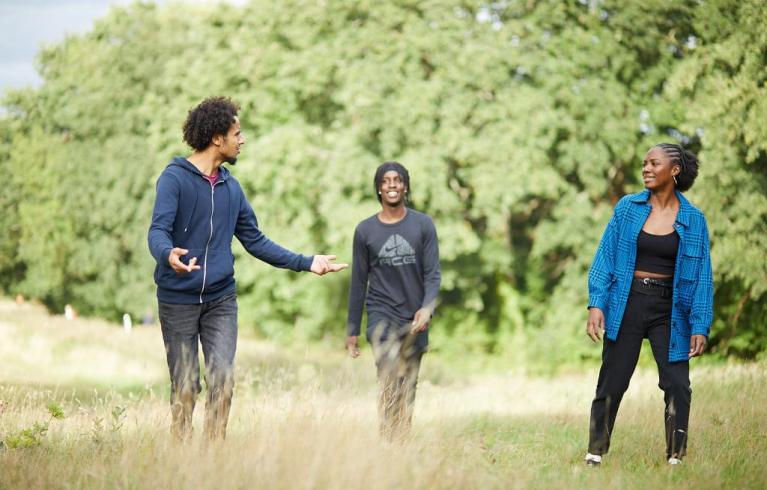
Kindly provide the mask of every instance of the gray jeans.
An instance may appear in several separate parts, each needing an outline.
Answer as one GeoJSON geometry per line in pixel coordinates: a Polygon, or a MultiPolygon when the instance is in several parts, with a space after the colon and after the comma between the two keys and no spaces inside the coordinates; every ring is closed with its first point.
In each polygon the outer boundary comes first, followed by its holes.
{"type": "Polygon", "coordinates": [[[232,293],[210,302],[199,304],[172,304],[159,302],[159,315],[171,381],[171,395],[170,400],[172,417],[171,432],[178,440],[185,440],[190,437],[192,429],[192,417],[197,395],[201,392],[198,343],[202,344],[205,363],[205,379],[207,394],[204,433],[210,439],[224,438],[232,399],[234,380],[233,369],[237,338],[237,309],[236,294],[232,293]]]}

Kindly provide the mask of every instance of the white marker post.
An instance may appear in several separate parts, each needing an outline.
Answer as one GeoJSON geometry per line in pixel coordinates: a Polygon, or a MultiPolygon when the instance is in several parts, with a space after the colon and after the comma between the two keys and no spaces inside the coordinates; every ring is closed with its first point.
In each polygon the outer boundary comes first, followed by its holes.
{"type": "Polygon", "coordinates": [[[132,321],[130,315],[126,312],[123,316],[123,326],[124,332],[129,333],[132,331],[132,321]]]}

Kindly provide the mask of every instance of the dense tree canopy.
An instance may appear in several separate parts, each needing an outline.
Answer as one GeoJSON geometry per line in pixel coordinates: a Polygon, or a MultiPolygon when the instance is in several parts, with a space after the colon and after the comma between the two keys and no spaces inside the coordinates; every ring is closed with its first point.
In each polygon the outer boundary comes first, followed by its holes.
{"type": "MultiPolygon", "coordinates": [[[[136,4],[115,9],[89,32],[44,50],[38,61],[44,85],[6,94],[0,128],[0,164],[8,182],[0,198],[0,288],[40,298],[53,309],[72,302],[84,313],[115,317],[125,311],[139,315],[154,304],[153,264],[145,243],[157,177],[172,155],[190,153],[181,142],[181,126],[188,109],[210,94],[229,95],[242,105],[241,120],[247,141],[241,160],[233,167],[270,238],[296,251],[334,253],[350,261],[353,226],[379,209],[371,188],[374,169],[382,160],[398,160],[410,169],[415,206],[433,216],[440,236],[444,284],[433,343],[436,349],[512,353],[521,361],[539,358],[566,363],[598,355],[584,336],[587,270],[614,203],[624,194],[641,190],[640,165],[645,151],[656,142],[680,142],[699,153],[702,173],[688,197],[708,215],[716,282],[716,316],[711,343],[715,352],[752,358],[767,349],[767,130],[761,120],[767,112],[767,35],[763,25],[767,8],[760,0],[648,1],[639,6],[619,1],[356,1],[312,2],[255,0],[245,7],[136,4]]],[[[273,270],[236,247],[242,325],[278,339],[343,335],[348,275],[322,278],[273,270]]]]}

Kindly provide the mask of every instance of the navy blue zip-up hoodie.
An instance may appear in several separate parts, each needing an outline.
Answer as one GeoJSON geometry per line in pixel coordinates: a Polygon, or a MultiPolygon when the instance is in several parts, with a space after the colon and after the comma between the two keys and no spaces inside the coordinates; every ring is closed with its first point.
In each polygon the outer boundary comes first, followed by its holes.
{"type": "Polygon", "coordinates": [[[235,291],[234,270],[234,257],[231,250],[232,239],[235,235],[249,253],[271,265],[296,271],[309,271],[314,257],[297,254],[274,243],[259,230],[256,216],[245,196],[239,183],[222,165],[219,169],[219,176],[214,186],[196,167],[183,157],[175,157],[157,180],[157,194],[148,235],[149,248],[157,263],[154,274],[158,299],[164,303],[189,304],[208,302],[235,291]],[[175,247],[185,248],[190,252],[181,258],[184,263],[196,256],[200,269],[187,273],[175,273],[168,261],[170,250],[175,247]]]}

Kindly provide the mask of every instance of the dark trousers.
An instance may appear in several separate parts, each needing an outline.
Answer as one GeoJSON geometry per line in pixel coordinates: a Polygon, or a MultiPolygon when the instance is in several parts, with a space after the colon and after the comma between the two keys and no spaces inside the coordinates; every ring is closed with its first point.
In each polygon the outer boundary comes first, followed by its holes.
{"type": "Polygon", "coordinates": [[[201,343],[205,361],[205,381],[208,393],[207,398],[204,431],[206,436],[211,439],[224,438],[230,409],[234,383],[233,368],[237,337],[237,296],[233,293],[213,301],[201,304],[171,304],[159,302],[159,316],[171,382],[171,409],[172,417],[171,432],[176,439],[185,440],[190,437],[192,429],[192,417],[197,395],[201,392],[199,371],[198,343],[201,343]]]}
{"type": "Polygon", "coordinates": [[[671,289],[650,285],[645,285],[635,279],[632,285],[621,327],[616,341],[604,339],[601,367],[595,396],[591,409],[589,453],[600,455],[608,452],[617,413],[623,396],[628,387],[638,359],[643,339],[648,337],[659,372],[659,388],[664,391],[665,411],[666,456],[682,458],[686,450],[688,422],[691,400],[691,391],[689,377],[689,363],[685,361],[671,363],[667,360],[670,337],[671,289]]]}
{"type": "Polygon", "coordinates": [[[400,440],[409,433],[412,423],[418,375],[424,350],[420,348],[416,340],[417,336],[409,332],[410,324],[401,325],[380,317],[369,318],[367,333],[367,337],[372,347],[376,363],[379,387],[379,401],[378,406],[381,435],[389,440],[400,440]]]}

